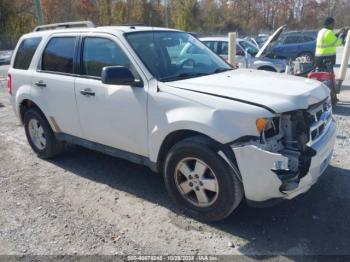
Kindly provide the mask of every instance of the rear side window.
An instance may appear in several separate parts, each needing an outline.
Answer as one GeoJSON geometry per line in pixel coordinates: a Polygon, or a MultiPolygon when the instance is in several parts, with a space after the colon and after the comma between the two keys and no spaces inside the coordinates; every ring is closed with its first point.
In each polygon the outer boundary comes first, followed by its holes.
{"type": "Polygon", "coordinates": [[[302,42],[301,40],[303,39],[299,36],[287,36],[284,43],[287,44],[296,44],[302,42]]]}
{"type": "Polygon", "coordinates": [[[50,40],[45,49],[43,53],[42,60],[42,64],[41,68],[43,71],[47,71],[63,73],[73,73],[73,60],[75,48],[76,37],[55,37],[50,40]]]}
{"type": "Polygon", "coordinates": [[[303,41],[304,42],[310,42],[315,41],[315,38],[314,38],[310,36],[304,36],[303,41]]]}
{"type": "Polygon", "coordinates": [[[28,38],[23,40],[20,45],[17,52],[14,63],[14,68],[17,69],[27,70],[28,69],[34,54],[38,46],[42,39],[41,37],[37,37],[33,38],[28,38]]]}
{"type": "Polygon", "coordinates": [[[120,47],[116,43],[111,40],[103,38],[88,37],[84,39],[83,53],[82,62],[82,75],[85,75],[97,77],[101,77],[101,74],[103,67],[110,66],[118,65],[129,66],[129,59],[120,47]]]}

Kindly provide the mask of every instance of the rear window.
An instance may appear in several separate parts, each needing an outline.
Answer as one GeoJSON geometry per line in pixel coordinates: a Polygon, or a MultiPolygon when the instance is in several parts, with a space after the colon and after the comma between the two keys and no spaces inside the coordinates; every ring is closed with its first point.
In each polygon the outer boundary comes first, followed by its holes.
{"type": "Polygon", "coordinates": [[[34,54],[38,46],[42,39],[41,37],[37,37],[33,38],[28,38],[23,40],[20,45],[17,52],[14,63],[14,68],[17,69],[27,70],[28,69],[34,54]]]}
{"type": "Polygon", "coordinates": [[[50,40],[45,49],[42,58],[42,64],[41,69],[45,71],[57,72],[62,73],[73,73],[73,61],[76,37],[55,37],[50,40]]]}

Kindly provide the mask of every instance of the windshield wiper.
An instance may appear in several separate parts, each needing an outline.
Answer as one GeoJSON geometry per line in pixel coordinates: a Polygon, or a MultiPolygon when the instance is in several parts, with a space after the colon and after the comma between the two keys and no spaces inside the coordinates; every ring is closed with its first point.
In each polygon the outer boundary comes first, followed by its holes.
{"type": "Polygon", "coordinates": [[[202,76],[208,75],[210,73],[183,73],[173,76],[171,76],[158,79],[163,82],[172,81],[180,80],[185,79],[197,77],[202,76]]]}

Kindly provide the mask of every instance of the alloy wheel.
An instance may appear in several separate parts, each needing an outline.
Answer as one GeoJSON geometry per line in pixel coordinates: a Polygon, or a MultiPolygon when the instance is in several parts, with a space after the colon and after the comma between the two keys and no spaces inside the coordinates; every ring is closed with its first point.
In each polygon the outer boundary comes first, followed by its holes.
{"type": "Polygon", "coordinates": [[[177,166],[174,173],[175,177],[175,182],[177,187],[183,198],[189,202],[197,207],[207,207],[212,205],[216,200],[218,196],[219,191],[219,187],[217,178],[215,174],[209,166],[198,158],[185,158],[180,161],[177,166]]]}
{"type": "Polygon", "coordinates": [[[30,138],[32,142],[37,148],[37,149],[41,150],[45,149],[46,145],[46,138],[44,130],[41,124],[35,119],[31,119],[28,124],[28,126],[30,138]]]}

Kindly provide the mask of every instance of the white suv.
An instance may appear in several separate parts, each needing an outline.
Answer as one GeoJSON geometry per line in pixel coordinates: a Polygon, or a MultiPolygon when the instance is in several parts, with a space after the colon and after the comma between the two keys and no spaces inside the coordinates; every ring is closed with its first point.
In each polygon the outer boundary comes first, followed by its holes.
{"type": "Polygon", "coordinates": [[[52,26],[41,27],[21,38],[15,50],[8,76],[10,98],[15,112],[24,126],[29,143],[40,158],[52,158],[62,151],[66,143],[73,143],[148,166],[153,170],[163,174],[166,186],[172,199],[190,215],[200,220],[215,221],[223,219],[235,209],[244,197],[250,204],[261,205],[283,199],[290,199],[308,190],[317,180],[327,167],[332,155],[336,129],[329,100],[329,89],[321,83],[313,80],[248,69],[234,69],[198,40],[185,32],[161,28],[130,26],[74,28],[56,29],[52,26]],[[180,52],[189,45],[196,52],[180,52]]]}

